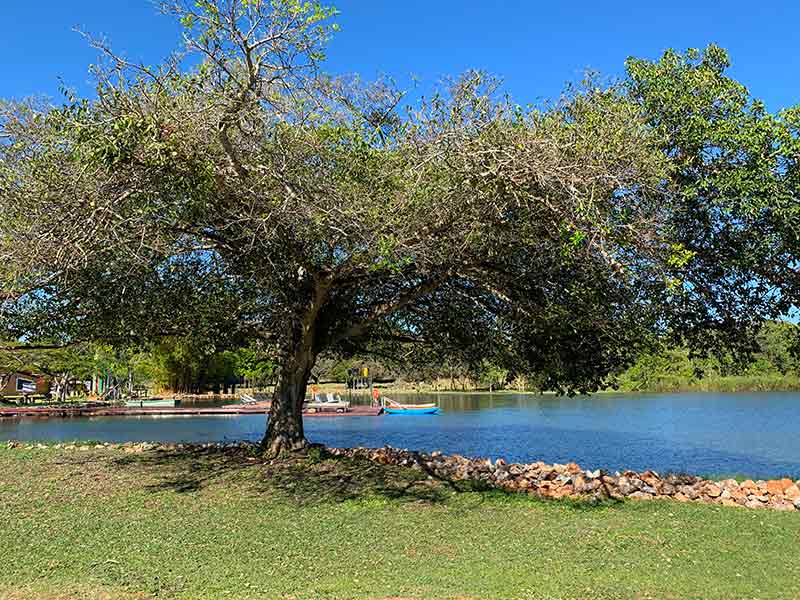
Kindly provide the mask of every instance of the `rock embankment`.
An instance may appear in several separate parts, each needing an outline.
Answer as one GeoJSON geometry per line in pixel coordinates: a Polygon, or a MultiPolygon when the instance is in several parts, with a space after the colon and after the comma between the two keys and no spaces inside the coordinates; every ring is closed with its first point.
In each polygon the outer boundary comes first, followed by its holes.
{"type": "MultiPolygon", "coordinates": [[[[503,460],[476,459],[436,452],[429,454],[386,446],[382,448],[330,448],[326,451],[335,456],[365,459],[381,464],[405,467],[419,470],[434,478],[452,482],[463,481],[544,498],[572,498],[588,500],[621,499],[646,500],[660,499],[789,511],[800,510],[800,480],[794,481],[788,478],[764,481],[745,480],[740,482],[734,479],[712,480],[690,475],[670,474],[662,476],[654,471],[628,471],[611,473],[601,470],[584,470],[578,464],[507,463],[503,460]]],[[[237,443],[175,444],[146,443],[96,444],[51,444],[8,442],[5,447],[47,450],[87,451],[94,449],[118,450],[128,453],[188,451],[199,452],[220,452],[237,455],[245,454],[252,460],[257,460],[259,445],[247,442],[237,443]]]]}
{"type": "Polygon", "coordinates": [[[328,450],[334,455],[368,459],[377,463],[409,467],[423,471],[436,478],[451,481],[471,481],[506,490],[546,498],[576,498],[598,500],[611,498],[640,500],[669,499],[680,501],[791,511],[800,510],[800,480],[783,479],[766,481],[709,480],[694,476],[670,474],[663,477],[653,471],[638,472],[632,471],[609,473],[602,470],[585,470],[575,463],[563,464],[547,464],[539,462],[529,464],[507,463],[503,460],[475,459],[435,452],[428,454],[386,447],[377,449],[357,448],[328,450]]]}

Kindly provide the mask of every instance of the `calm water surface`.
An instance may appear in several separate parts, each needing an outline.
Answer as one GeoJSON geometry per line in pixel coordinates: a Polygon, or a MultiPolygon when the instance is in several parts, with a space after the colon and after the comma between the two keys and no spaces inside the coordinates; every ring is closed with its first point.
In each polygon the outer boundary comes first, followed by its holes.
{"type": "MultiPolygon", "coordinates": [[[[506,394],[413,396],[421,400],[437,399],[445,411],[438,416],[391,416],[306,419],[307,437],[332,446],[392,446],[477,456],[502,457],[509,461],[577,462],[587,468],[675,471],[708,474],[745,474],[756,477],[800,476],[800,393],[758,393],[703,394],[605,395],[571,398],[506,394]]],[[[266,427],[262,415],[199,417],[105,417],[101,418],[0,420],[0,440],[196,441],[259,440],[266,427]]]]}

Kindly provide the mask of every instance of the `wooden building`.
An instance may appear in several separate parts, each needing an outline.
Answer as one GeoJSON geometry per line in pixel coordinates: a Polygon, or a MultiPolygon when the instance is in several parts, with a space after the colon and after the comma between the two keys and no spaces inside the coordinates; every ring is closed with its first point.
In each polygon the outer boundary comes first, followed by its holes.
{"type": "Polygon", "coordinates": [[[43,396],[49,393],[50,387],[48,379],[41,375],[31,373],[17,372],[0,372],[0,397],[9,397],[43,396]]]}

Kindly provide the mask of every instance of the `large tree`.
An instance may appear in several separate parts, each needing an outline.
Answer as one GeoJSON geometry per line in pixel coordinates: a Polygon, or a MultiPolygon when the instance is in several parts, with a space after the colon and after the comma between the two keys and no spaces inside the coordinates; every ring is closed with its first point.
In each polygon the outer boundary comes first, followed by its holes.
{"type": "MultiPolygon", "coordinates": [[[[3,105],[2,125],[6,141],[0,148],[0,245],[3,288],[2,317],[6,338],[66,344],[96,339],[126,345],[187,332],[216,345],[255,344],[281,364],[264,442],[272,452],[305,447],[301,409],[312,368],[320,355],[376,354],[410,360],[456,357],[476,366],[486,361],[521,372],[544,372],[546,388],[564,391],[591,391],[603,385],[641,349],[666,333],[700,341],[708,331],[744,331],[738,326],[773,315],[775,288],[744,294],[725,272],[692,270],[698,255],[684,217],[687,205],[664,128],[653,121],[657,106],[644,91],[645,63],[632,84],[601,87],[589,82],[548,107],[524,110],[499,93],[495,82],[481,73],[467,73],[413,108],[403,108],[404,98],[387,80],[365,85],[356,78],[331,78],[320,72],[333,12],[318,5],[286,0],[204,0],[163,6],[185,25],[185,52],[154,68],[131,64],[97,42],[106,57],[95,99],[72,99],[60,108],[32,101],[3,105]]],[[[773,161],[763,168],[781,183],[793,167],[773,161]]],[[[705,232],[715,231],[722,215],[708,209],[705,232]]],[[[782,291],[788,271],[764,273],[782,291]]],[[[696,65],[689,61],[675,68],[691,71],[696,65]]],[[[724,253],[735,237],[714,248],[724,253]]]]}

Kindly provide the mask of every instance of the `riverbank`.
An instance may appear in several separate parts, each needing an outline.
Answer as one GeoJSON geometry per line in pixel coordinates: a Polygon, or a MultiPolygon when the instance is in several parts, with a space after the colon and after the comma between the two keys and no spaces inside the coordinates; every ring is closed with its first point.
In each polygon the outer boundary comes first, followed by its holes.
{"type": "Polygon", "coordinates": [[[792,598],[800,572],[800,556],[793,550],[800,539],[800,514],[756,511],[693,503],[548,500],[440,481],[416,469],[375,463],[359,457],[328,457],[313,451],[308,459],[265,463],[248,448],[177,448],[160,451],[146,445],[124,448],[84,445],[69,449],[50,446],[0,449],[0,502],[7,516],[0,531],[0,598],[48,600],[52,598],[368,598],[557,598],[561,599],[708,598],[792,598]]]}

